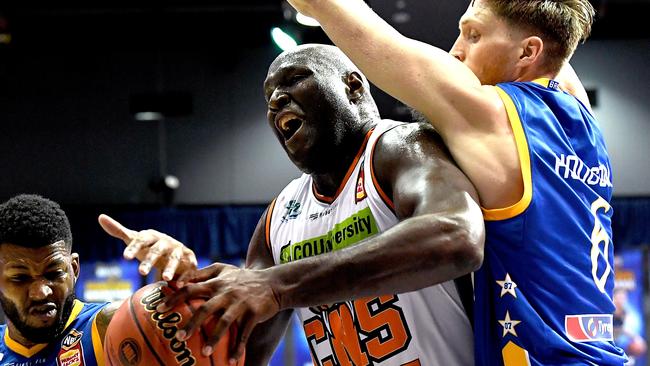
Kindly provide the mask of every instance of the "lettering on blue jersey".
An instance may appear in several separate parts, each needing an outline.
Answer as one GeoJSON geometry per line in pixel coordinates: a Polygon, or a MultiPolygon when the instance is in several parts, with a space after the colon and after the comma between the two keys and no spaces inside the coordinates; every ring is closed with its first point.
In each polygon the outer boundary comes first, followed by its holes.
{"type": "Polygon", "coordinates": [[[566,179],[570,178],[572,179],[581,181],[586,184],[593,186],[608,187],[612,187],[611,178],[611,173],[608,167],[602,164],[597,167],[588,167],[577,155],[567,155],[561,154],[560,156],[556,156],[555,173],[566,179]]]}
{"type": "Polygon", "coordinates": [[[2,366],[26,366],[47,365],[47,362],[48,363],[46,358],[40,358],[32,360],[31,360],[24,362],[14,362],[2,363],[2,366]]]}
{"type": "Polygon", "coordinates": [[[509,311],[506,311],[505,319],[504,320],[500,320],[498,321],[501,325],[503,328],[503,333],[502,337],[504,337],[508,334],[511,334],[516,337],[518,336],[516,332],[515,327],[520,323],[522,322],[518,320],[514,320],[510,318],[509,311]]]}
{"type": "Polygon", "coordinates": [[[585,314],[581,315],[565,315],[565,330],[566,334],[571,341],[578,342],[613,341],[613,315],[609,314],[585,314]]]}

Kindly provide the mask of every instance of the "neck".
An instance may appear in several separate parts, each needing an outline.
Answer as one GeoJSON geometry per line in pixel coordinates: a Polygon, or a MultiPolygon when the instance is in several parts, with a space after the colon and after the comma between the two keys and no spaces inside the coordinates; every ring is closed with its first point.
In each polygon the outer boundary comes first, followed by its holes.
{"type": "Polygon", "coordinates": [[[350,167],[354,161],[365,140],[366,136],[373,126],[372,124],[368,123],[361,127],[359,131],[352,133],[350,137],[345,140],[345,143],[337,148],[335,153],[331,154],[331,166],[323,172],[315,172],[311,174],[315,187],[319,194],[329,197],[333,197],[337,192],[343,181],[350,167]]]}
{"type": "Polygon", "coordinates": [[[541,70],[534,68],[529,68],[522,71],[515,81],[526,82],[531,81],[542,78],[555,79],[557,75],[557,72],[550,72],[541,70]]]}
{"type": "Polygon", "coordinates": [[[32,341],[31,341],[23,336],[13,324],[11,321],[7,320],[7,330],[10,338],[17,343],[27,348],[31,348],[39,344],[32,341]]]}

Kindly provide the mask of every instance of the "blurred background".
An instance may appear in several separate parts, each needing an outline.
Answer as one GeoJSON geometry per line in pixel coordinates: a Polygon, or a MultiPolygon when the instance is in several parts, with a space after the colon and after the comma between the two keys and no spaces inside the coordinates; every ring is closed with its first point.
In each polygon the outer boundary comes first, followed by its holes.
{"type": "MultiPolygon", "coordinates": [[[[298,23],[295,13],[282,0],[169,0],[165,1],[115,0],[41,2],[2,0],[0,8],[0,201],[19,193],[38,193],[61,203],[70,216],[77,251],[83,263],[78,295],[88,300],[123,298],[148,280],[140,278],[134,265],[120,261],[122,244],[102,233],[95,219],[100,212],[109,213],[133,229],[155,228],[170,234],[194,249],[204,265],[216,260],[239,264],[245,255],[249,237],[266,206],[298,172],[285,155],[266,123],[262,85],[269,63],[286,47],[293,43],[330,42],[319,28],[298,23]]],[[[617,337],[637,363],[645,365],[648,261],[647,246],[650,242],[650,76],[650,28],[646,26],[650,0],[592,0],[599,14],[590,40],[576,51],[572,63],[588,90],[611,154],[615,192],[614,231],[617,255],[617,337]]],[[[465,11],[468,0],[367,0],[381,16],[407,35],[448,50],[457,36],[457,18],[465,11]]],[[[311,365],[308,346],[302,339],[300,326],[296,321],[274,358],[273,365],[311,365]]],[[[376,89],[374,93],[383,117],[410,121],[408,109],[376,89]]]]}

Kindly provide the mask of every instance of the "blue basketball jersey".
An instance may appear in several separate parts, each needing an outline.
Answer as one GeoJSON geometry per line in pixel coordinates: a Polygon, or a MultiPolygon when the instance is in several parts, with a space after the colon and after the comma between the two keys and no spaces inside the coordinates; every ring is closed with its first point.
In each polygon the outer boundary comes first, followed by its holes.
{"type": "Polygon", "coordinates": [[[0,342],[0,365],[41,366],[104,366],[103,347],[95,322],[97,313],[108,304],[84,303],[76,299],[71,314],[67,322],[64,332],[51,343],[36,345],[30,348],[25,347],[10,338],[6,325],[0,325],[0,331],[2,335],[0,342]]]}
{"type": "Polygon", "coordinates": [[[524,193],[520,202],[506,209],[484,210],[486,228],[485,261],[475,276],[475,344],[477,365],[495,366],[556,365],[624,365],[627,356],[613,343],[613,248],[611,226],[612,209],[610,203],[612,193],[611,168],[603,138],[590,111],[574,97],[560,90],[554,80],[541,79],[534,82],[517,82],[498,84],[496,88],[505,105],[516,140],[524,184],[524,193]]]}

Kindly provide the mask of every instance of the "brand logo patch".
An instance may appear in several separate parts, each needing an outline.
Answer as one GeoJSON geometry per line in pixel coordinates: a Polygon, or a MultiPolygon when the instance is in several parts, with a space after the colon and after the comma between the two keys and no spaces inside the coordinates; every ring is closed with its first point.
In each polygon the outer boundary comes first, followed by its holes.
{"type": "Polygon", "coordinates": [[[82,337],[83,333],[82,331],[78,331],[75,329],[71,330],[63,339],[61,345],[64,350],[68,350],[72,348],[78,344],[82,337]]]}
{"type": "Polygon", "coordinates": [[[585,314],[581,315],[565,315],[565,331],[570,340],[576,342],[613,341],[613,315],[593,314],[585,314]]]}
{"type": "Polygon", "coordinates": [[[59,366],[80,366],[84,365],[82,357],[80,350],[76,348],[59,354],[57,361],[59,366]]]}
{"type": "Polygon", "coordinates": [[[282,218],[282,222],[286,222],[290,220],[295,219],[300,215],[301,211],[301,203],[295,200],[291,200],[285,207],[286,211],[282,218]]]}
{"type": "Polygon", "coordinates": [[[56,360],[58,366],[84,366],[85,364],[83,354],[83,349],[81,341],[84,332],[73,329],[64,336],[61,342],[61,348],[58,353],[56,360]]]}
{"type": "Polygon", "coordinates": [[[141,355],[141,351],[138,344],[135,340],[131,338],[127,338],[120,343],[119,348],[119,358],[123,365],[133,366],[136,365],[140,362],[141,355]]]}
{"type": "Polygon", "coordinates": [[[366,162],[362,162],[360,167],[359,174],[357,179],[356,186],[355,203],[358,203],[366,198],[367,198],[367,194],[365,190],[365,182],[364,163],[366,162]]]}

